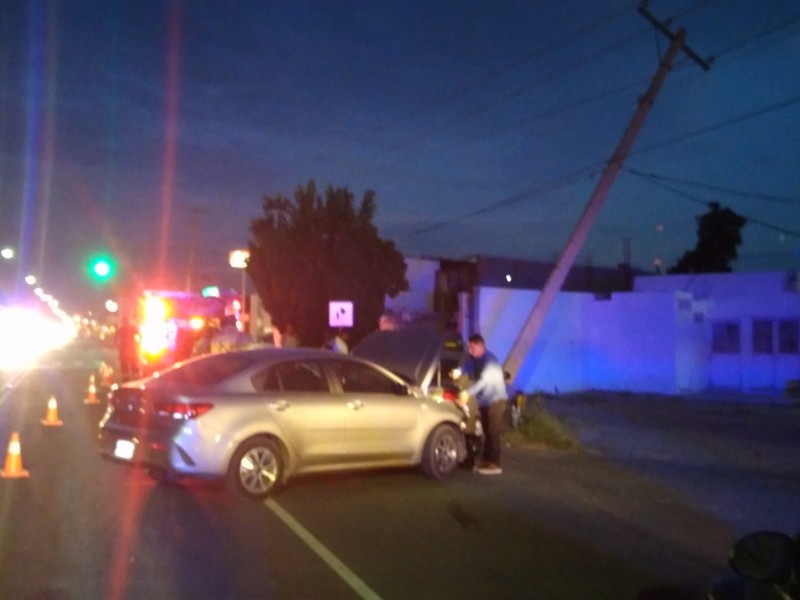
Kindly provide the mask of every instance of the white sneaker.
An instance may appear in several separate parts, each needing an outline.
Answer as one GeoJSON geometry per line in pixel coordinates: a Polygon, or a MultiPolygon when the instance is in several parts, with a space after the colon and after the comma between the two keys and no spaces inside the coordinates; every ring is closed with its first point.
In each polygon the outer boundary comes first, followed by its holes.
{"type": "Polygon", "coordinates": [[[502,469],[499,465],[488,463],[482,465],[477,468],[477,472],[483,475],[497,475],[502,474],[502,469]]]}

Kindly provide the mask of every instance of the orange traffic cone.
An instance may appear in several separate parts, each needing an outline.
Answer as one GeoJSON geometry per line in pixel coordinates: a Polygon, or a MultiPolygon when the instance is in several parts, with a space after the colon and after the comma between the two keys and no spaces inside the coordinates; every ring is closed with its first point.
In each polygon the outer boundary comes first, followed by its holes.
{"type": "Polygon", "coordinates": [[[18,433],[15,432],[11,434],[4,470],[0,474],[3,478],[25,478],[29,477],[29,472],[22,467],[21,447],[18,433]]]}
{"type": "Polygon", "coordinates": [[[89,382],[86,399],[84,401],[85,404],[97,404],[98,402],[96,394],[96,390],[95,379],[94,375],[90,375],[89,382]]]}
{"type": "Polygon", "coordinates": [[[101,379],[101,383],[103,386],[110,387],[113,382],[113,368],[105,362],[101,362],[99,369],[99,374],[101,379]]]}
{"type": "Polygon", "coordinates": [[[42,424],[48,426],[62,426],[63,422],[59,420],[58,413],[57,402],[54,396],[51,396],[49,400],[47,405],[47,409],[45,419],[42,420],[42,424]]]}

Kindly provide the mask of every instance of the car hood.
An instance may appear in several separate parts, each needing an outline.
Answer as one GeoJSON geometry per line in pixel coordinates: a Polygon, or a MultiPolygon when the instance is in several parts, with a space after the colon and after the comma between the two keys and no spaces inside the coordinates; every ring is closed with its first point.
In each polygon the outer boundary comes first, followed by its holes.
{"type": "Polygon", "coordinates": [[[447,342],[452,340],[460,345],[460,335],[453,331],[440,331],[433,329],[418,327],[408,327],[403,329],[390,331],[376,331],[366,336],[352,351],[353,355],[379,364],[415,384],[424,387],[430,384],[430,379],[435,370],[447,342]]]}

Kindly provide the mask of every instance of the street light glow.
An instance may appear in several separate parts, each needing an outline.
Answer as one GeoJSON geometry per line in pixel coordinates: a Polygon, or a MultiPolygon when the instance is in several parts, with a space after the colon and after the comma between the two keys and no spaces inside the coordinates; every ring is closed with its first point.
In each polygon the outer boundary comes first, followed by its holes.
{"type": "Polygon", "coordinates": [[[231,267],[239,269],[246,269],[250,254],[248,250],[238,249],[240,250],[234,250],[229,253],[229,263],[231,267]]]}

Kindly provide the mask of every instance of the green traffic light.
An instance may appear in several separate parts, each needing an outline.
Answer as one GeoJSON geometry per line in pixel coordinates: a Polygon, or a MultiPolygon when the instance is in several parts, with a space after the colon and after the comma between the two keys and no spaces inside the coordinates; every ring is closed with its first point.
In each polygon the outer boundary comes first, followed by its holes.
{"type": "Polygon", "coordinates": [[[93,266],[93,271],[97,276],[101,278],[105,278],[109,276],[111,272],[111,267],[109,263],[102,260],[97,262],[93,266]]]}
{"type": "Polygon", "coordinates": [[[106,258],[95,258],[90,263],[90,274],[95,280],[102,281],[107,281],[114,275],[115,267],[112,261],[106,258]]]}

